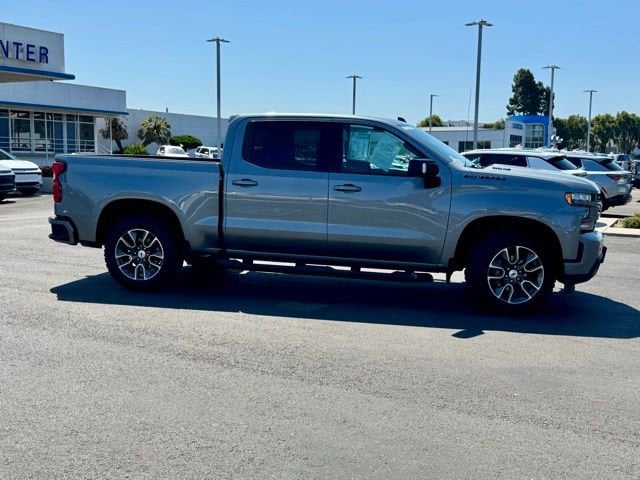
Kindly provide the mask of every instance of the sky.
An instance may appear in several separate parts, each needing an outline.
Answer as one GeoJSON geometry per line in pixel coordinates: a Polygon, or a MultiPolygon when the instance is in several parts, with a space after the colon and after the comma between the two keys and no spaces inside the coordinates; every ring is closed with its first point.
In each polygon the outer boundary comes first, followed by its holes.
{"type": "Polygon", "coordinates": [[[205,42],[216,35],[231,41],[221,46],[222,116],[270,111],[287,112],[351,113],[352,81],[345,76],[358,73],[356,113],[394,118],[401,115],[414,125],[429,114],[429,95],[435,93],[433,112],[445,120],[473,120],[478,29],[464,24],[486,18],[494,26],[483,29],[479,122],[490,122],[504,117],[514,75],[519,68],[529,68],[537,80],[550,84],[550,71],[541,68],[552,63],[562,67],[555,72],[555,116],[564,117],[573,114],[588,115],[589,96],[583,90],[594,89],[592,114],[640,111],[640,0],[513,1],[357,0],[292,1],[288,0],[207,0],[111,2],[64,0],[2,0],[2,22],[64,33],[66,72],[76,75],[75,83],[127,91],[127,107],[208,116],[216,116],[216,75],[215,44],[205,42]]]}

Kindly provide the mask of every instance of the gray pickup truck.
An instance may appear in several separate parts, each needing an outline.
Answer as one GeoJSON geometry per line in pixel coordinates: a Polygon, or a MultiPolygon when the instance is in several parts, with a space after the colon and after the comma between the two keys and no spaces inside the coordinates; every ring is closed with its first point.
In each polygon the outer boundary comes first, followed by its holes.
{"type": "Polygon", "coordinates": [[[498,166],[479,168],[430,135],[401,121],[351,116],[307,115],[242,115],[230,121],[222,161],[146,157],[61,155],[55,159],[53,180],[55,215],[50,220],[53,241],[103,248],[107,267],[116,282],[133,289],[152,289],[170,282],[184,263],[234,268],[308,273],[337,272],[358,275],[370,269],[401,271],[401,275],[430,277],[426,272],[450,273],[464,268],[472,299],[509,311],[521,311],[539,304],[550,294],[557,279],[569,290],[594,276],[605,256],[602,234],[594,230],[601,207],[596,186],[584,179],[518,167],[498,166]]]}

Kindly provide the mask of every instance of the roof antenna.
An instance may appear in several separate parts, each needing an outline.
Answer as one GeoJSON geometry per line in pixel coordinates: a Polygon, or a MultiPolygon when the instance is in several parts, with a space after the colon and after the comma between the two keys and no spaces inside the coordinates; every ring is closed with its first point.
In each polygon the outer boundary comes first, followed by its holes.
{"type": "Polygon", "coordinates": [[[405,118],[401,117],[402,116],[398,116],[397,119],[397,120],[402,122],[407,123],[405,118]]]}

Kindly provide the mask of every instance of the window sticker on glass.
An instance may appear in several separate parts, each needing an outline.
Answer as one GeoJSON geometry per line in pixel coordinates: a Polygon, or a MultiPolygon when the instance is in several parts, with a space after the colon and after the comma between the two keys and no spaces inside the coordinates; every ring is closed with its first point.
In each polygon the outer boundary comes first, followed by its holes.
{"type": "Polygon", "coordinates": [[[391,135],[385,132],[384,132],[374,149],[372,153],[370,163],[376,167],[381,169],[386,172],[390,170],[394,160],[398,154],[402,145],[402,141],[391,135]]]}
{"type": "Polygon", "coordinates": [[[356,161],[367,161],[368,159],[371,131],[352,131],[350,132],[349,149],[349,159],[356,161]]]}

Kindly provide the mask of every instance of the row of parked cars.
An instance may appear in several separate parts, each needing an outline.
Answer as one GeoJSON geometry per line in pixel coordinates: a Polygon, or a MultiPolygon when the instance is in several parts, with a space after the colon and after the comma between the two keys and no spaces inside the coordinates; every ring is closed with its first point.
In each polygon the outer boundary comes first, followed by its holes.
{"type": "Polygon", "coordinates": [[[623,169],[612,156],[578,151],[560,151],[556,149],[536,149],[503,148],[499,149],[483,149],[464,152],[463,156],[479,166],[503,165],[524,167],[548,170],[583,177],[595,183],[600,192],[600,199],[603,211],[611,207],[625,204],[629,202],[631,197],[631,191],[634,179],[631,171],[623,169]]]}
{"type": "Polygon", "coordinates": [[[221,159],[222,149],[218,147],[204,146],[200,146],[188,153],[180,146],[168,145],[161,145],[156,152],[156,156],[168,156],[182,158],[193,157],[191,158],[214,159],[221,159]]]}
{"type": "Polygon", "coordinates": [[[39,191],[42,185],[42,174],[41,170],[35,163],[24,160],[19,160],[10,153],[0,149],[0,201],[4,200],[9,194],[17,191],[25,195],[33,195],[39,191]]]}

